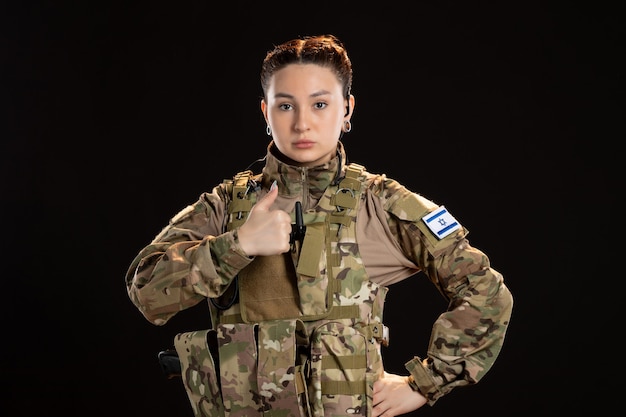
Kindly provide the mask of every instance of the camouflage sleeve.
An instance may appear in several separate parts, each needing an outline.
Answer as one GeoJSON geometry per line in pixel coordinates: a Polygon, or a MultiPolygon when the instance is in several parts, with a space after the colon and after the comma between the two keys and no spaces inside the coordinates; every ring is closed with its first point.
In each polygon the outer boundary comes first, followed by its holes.
{"type": "Polygon", "coordinates": [[[408,190],[393,180],[386,180],[384,196],[390,228],[396,236],[408,257],[414,261],[449,302],[448,307],[434,322],[426,358],[416,356],[405,365],[417,384],[421,393],[427,397],[431,406],[455,387],[476,384],[493,365],[501,349],[512,311],[513,298],[500,273],[491,267],[488,257],[481,251],[471,246],[467,238],[468,231],[452,217],[447,219],[458,224],[448,229],[453,231],[441,239],[427,224],[428,217],[446,211],[432,202],[408,190]]]}
{"type": "Polygon", "coordinates": [[[180,311],[192,307],[208,297],[218,297],[223,293],[240,270],[252,261],[241,249],[238,243],[236,231],[222,233],[225,206],[215,189],[211,194],[206,193],[194,204],[184,209],[171,219],[169,223],[154,239],[151,243],[141,250],[131,263],[125,277],[128,294],[133,303],[149,321],[156,325],[162,325],[180,311]]]}

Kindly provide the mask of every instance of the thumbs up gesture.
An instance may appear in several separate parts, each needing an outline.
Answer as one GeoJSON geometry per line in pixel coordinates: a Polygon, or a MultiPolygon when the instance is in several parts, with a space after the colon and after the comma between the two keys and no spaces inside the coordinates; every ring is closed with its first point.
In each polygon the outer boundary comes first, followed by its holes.
{"type": "Polygon", "coordinates": [[[271,210],[271,207],[278,195],[278,188],[274,182],[267,194],[254,205],[245,223],[239,228],[238,235],[240,246],[245,251],[248,256],[267,256],[274,255],[290,251],[291,218],[289,214],[282,210],[271,210]]]}

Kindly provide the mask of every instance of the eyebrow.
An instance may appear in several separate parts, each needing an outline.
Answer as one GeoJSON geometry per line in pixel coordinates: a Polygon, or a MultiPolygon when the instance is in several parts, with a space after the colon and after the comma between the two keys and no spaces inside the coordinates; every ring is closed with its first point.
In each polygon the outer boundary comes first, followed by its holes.
{"type": "MultiPolygon", "coordinates": [[[[325,90],[320,90],[310,95],[309,97],[313,97],[313,98],[317,97],[331,94],[329,91],[325,90]]],[[[288,98],[292,99],[293,95],[285,93],[281,93],[279,92],[274,95],[275,98],[288,98]]]]}

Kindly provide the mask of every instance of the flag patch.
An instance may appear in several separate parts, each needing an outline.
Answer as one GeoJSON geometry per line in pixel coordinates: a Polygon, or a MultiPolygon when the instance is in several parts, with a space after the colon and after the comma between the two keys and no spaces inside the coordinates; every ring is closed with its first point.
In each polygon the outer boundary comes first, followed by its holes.
{"type": "Polygon", "coordinates": [[[446,207],[442,206],[422,218],[422,219],[432,232],[440,239],[442,239],[460,228],[460,224],[456,220],[445,208],[446,207]]]}

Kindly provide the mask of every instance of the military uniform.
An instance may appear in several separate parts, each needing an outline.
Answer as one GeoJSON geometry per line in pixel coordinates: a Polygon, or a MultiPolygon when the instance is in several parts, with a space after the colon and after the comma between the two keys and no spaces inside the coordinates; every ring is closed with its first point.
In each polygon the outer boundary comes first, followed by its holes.
{"type": "Polygon", "coordinates": [[[345,150],[339,141],[337,156],[322,166],[306,168],[287,165],[276,158],[270,143],[262,172],[224,181],[174,217],[155,239],[138,254],[128,269],[126,281],[130,298],[148,321],[161,326],[177,313],[208,298],[213,328],[178,334],[175,342],[183,367],[183,379],[196,416],[231,416],[265,414],[288,416],[333,416],[351,414],[370,415],[373,382],[383,374],[380,346],[386,344],[383,310],[387,287],[422,270],[450,304],[434,323],[426,358],[414,357],[405,363],[414,385],[432,404],[456,387],[477,383],[492,366],[501,349],[511,313],[513,299],[499,272],[491,268],[487,256],[466,241],[467,230],[442,207],[437,205],[383,175],[371,174],[358,164],[346,164],[345,150]],[[265,194],[275,179],[280,191],[273,207],[293,214],[296,202],[302,202],[306,234],[301,242],[294,241],[291,253],[274,257],[247,257],[238,244],[237,227],[243,223],[253,204],[265,194]]]}

